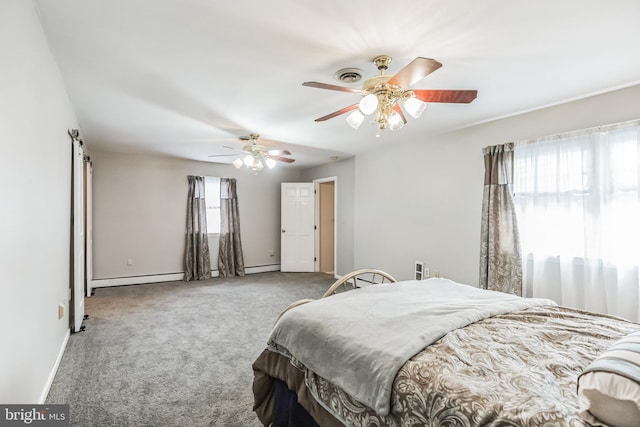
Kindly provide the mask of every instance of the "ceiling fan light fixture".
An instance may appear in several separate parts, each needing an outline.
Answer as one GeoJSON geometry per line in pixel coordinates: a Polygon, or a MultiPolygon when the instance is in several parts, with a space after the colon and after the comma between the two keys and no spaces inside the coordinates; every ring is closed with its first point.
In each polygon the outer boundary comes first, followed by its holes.
{"type": "Polygon", "coordinates": [[[414,118],[418,118],[426,108],[426,103],[412,96],[404,100],[404,105],[406,112],[414,118]]]}
{"type": "Polygon", "coordinates": [[[392,131],[402,128],[404,125],[404,123],[401,117],[397,112],[393,111],[389,116],[388,120],[389,128],[392,131]]]}
{"type": "Polygon", "coordinates": [[[264,167],[263,163],[262,163],[261,159],[256,157],[255,159],[254,157],[253,163],[251,167],[254,172],[257,172],[263,169],[264,167]]]}
{"type": "Polygon", "coordinates": [[[378,106],[378,99],[376,95],[371,93],[363,97],[360,101],[358,105],[362,114],[367,115],[371,114],[375,111],[378,106]]]}
{"type": "MultiPolygon", "coordinates": [[[[256,142],[259,137],[258,133],[251,133],[249,137],[238,137],[242,141],[250,141],[250,144],[245,145],[241,150],[225,146],[225,148],[243,152],[231,162],[235,168],[239,169],[245,166],[255,174],[264,169],[265,166],[270,169],[274,168],[278,162],[292,163],[296,160],[282,156],[292,155],[287,149],[270,149],[256,142]]],[[[218,155],[211,155],[208,157],[229,156],[231,154],[220,154],[218,155]]]]}
{"type": "Polygon", "coordinates": [[[276,164],[276,161],[270,158],[266,158],[265,161],[266,166],[270,169],[274,168],[276,164]]]}
{"type": "Polygon", "coordinates": [[[348,117],[347,115],[346,121],[349,125],[350,126],[355,129],[358,129],[364,120],[364,115],[358,110],[354,110],[348,117]]]}

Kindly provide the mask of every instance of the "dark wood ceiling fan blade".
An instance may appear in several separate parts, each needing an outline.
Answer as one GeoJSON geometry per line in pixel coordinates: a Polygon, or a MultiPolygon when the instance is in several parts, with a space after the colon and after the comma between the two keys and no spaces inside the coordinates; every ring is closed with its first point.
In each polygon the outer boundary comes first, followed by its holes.
{"type": "Polygon", "coordinates": [[[442,66],[441,62],[428,58],[418,57],[394,75],[387,83],[393,85],[397,85],[405,89],[416,83],[442,66]]]}
{"type": "Polygon", "coordinates": [[[471,103],[477,96],[477,90],[412,90],[416,97],[417,98],[425,102],[457,103],[471,103]]]}
{"type": "Polygon", "coordinates": [[[283,162],[288,163],[292,163],[296,160],[295,159],[287,158],[279,156],[275,156],[269,155],[269,159],[270,158],[274,160],[283,162]]]}
{"type": "Polygon", "coordinates": [[[268,155],[272,156],[285,155],[291,155],[291,152],[287,151],[289,150],[277,149],[267,150],[268,155]]]}
{"type": "Polygon", "coordinates": [[[303,82],[302,85],[305,86],[318,88],[346,92],[362,94],[364,92],[360,89],[352,88],[347,87],[316,82],[310,81],[312,82],[303,82]]]}
{"type": "Polygon", "coordinates": [[[358,108],[358,104],[354,104],[352,105],[344,108],[340,110],[334,112],[322,117],[315,119],[316,122],[325,121],[332,118],[346,113],[354,110],[358,108]]]}
{"type": "Polygon", "coordinates": [[[395,103],[393,108],[400,116],[403,121],[404,124],[408,123],[407,122],[406,118],[404,114],[404,113],[400,107],[401,106],[397,103],[395,103]]]}

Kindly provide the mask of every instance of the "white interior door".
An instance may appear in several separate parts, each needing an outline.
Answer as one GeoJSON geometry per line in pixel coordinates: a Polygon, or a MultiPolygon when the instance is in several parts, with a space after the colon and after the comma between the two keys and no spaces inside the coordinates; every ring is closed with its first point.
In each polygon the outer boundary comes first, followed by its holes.
{"type": "Polygon", "coordinates": [[[84,153],[81,144],[78,140],[73,140],[73,214],[73,292],[72,299],[73,305],[72,328],[73,332],[79,332],[84,318],[85,282],[85,249],[84,216],[84,153]]]}
{"type": "Polygon", "coordinates": [[[314,220],[315,216],[314,205],[314,183],[281,183],[281,272],[313,272],[315,258],[314,251],[315,247],[314,240],[314,220]]]}

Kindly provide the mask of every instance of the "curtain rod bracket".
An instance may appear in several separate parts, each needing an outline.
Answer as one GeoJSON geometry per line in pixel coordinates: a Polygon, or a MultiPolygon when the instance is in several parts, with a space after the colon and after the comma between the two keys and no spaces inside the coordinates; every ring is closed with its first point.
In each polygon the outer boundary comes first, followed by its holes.
{"type": "Polygon", "coordinates": [[[82,139],[80,139],[79,134],[79,130],[77,129],[69,129],[68,132],[68,134],[74,141],[77,140],[82,144],[82,139]]]}

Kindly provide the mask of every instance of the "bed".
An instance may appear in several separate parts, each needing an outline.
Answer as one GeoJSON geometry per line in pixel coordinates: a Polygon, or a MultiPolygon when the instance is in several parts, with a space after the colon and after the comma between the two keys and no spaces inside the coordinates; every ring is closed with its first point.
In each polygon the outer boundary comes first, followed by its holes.
{"type": "Polygon", "coordinates": [[[334,285],[323,299],[292,304],[278,319],[267,342],[267,347],[253,363],[255,412],[264,426],[430,426],[434,427],[513,426],[539,426],[640,425],[640,373],[630,381],[626,364],[622,374],[610,356],[623,357],[636,350],[637,361],[640,366],[640,325],[619,318],[562,307],[549,300],[528,298],[489,291],[439,278],[419,281],[388,282],[337,293],[334,285]],[[626,348],[607,353],[615,344],[626,348]]]}

